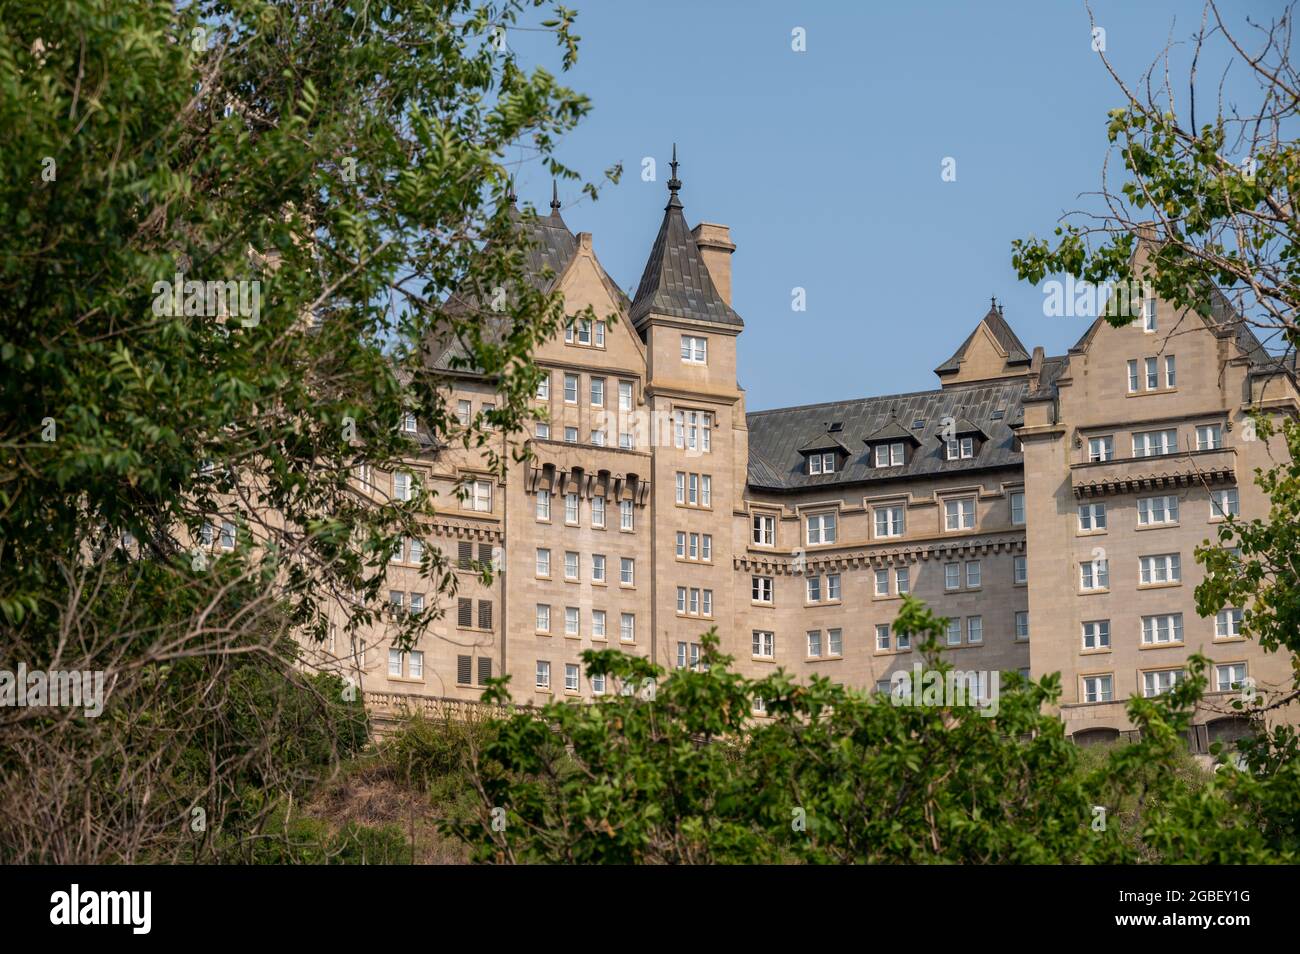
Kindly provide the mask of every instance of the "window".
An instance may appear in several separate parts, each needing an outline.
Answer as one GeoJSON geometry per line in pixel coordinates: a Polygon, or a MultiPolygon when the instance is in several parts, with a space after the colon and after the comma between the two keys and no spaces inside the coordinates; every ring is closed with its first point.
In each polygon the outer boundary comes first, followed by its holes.
{"type": "Polygon", "coordinates": [[[972,437],[965,437],[945,440],[947,460],[971,459],[974,455],[974,441],[972,437]]]}
{"type": "Polygon", "coordinates": [[[1096,462],[1109,461],[1113,459],[1113,440],[1111,436],[1089,438],[1089,462],[1096,462]]]}
{"type": "Polygon", "coordinates": [[[1021,641],[1028,640],[1030,636],[1029,625],[1029,613],[1026,611],[1016,611],[1014,619],[1016,640],[1021,641]]]}
{"type": "Polygon", "coordinates": [[[489,600],[478,600],[478,628],[488,630],[492,629],[492,602],[489,600]]]}
{"type": "Polygon", "coordinates": [[[409,562],[413,564],[421,564],[423,559],[423,545],[422,541],[408,537],[409,543],[409,562]]]}
{"type": "Polygon", "coordinates": [[[700,500],[701,507],[711,507],[711,475],[704,474],[700,476],[701,493],[700,500]]]}
{"type": "Polygon", "coordinates": [[[1164,363],[1165,369],[1165,388],[1173,388],[1176,386],[1176,367],[1174,355],[1166,355],[1164,363]]]}
{"type": "Polygon", "coordinates": [[[537,438],[543,440],[550,440],[550,427],[548,423],[540,422],[536,424],[535,434],[537,438]]]}
{"type": "Polygon", "coordinates": [[[592,695],[601,695],[605,694],[606,678],[604,674],[592,674],[591,679],[592,695]]]}
{"type": "Polygon", "coordinates": [[[896,593],[901,596],[910,593],[910,575],[909,568],[903,567],[895,570],[895,581],[896,593]]]}
{"type": "Polygon", "coordinates": [[[1145,385],[1147,390],[1157,390],[1159,386],[1158,371],[1158,363],[1156,358],[1152,357],[1147,357],[1144,362],[1145,380],[1145,385]]]}
{"type": "Polygon", "coordinates": [[[1082,623],[1082,645],[1084,650],[1110,649],[1110,620],[1094,620],[1082,623]]]}
{"type": "Polygon", "coordinates": [[[686,475],[682,472],[675,473],[675,502],[680,505],[685,504],[685,479],[686,475]]]}
{"type": "Polygon", "coordinates": [[[832,513],[812,515],[807,517],[807,541],[808,545],[831,544],[836,543],[836,514],[832,513]]]}
{"type": "Polygon", "coordinates": [[[604,407],[605,379],[598,377],[592,377],[590,380],[590,402],[592,406],[599,407],[604,407]]]}
{"type": "Polygon", "coordinates": [[[590,441],[592,445],[602,447],[606,445],[606,432],[602,429],[591,430],[590,441]]]}
{"type": "Polygon", "coordinates": [[[603,610],[592,610],[592,632],[593,638],[606,639],[606,612],[603,610]]]}
{"type": "Polygon", "coordinates": [[[707,339],[703,337],[682,335],[681,340],[681,358],[683,362],[699,364],[707,363],[707,339]]]}
{"type": "Polygon", "coordinates": [[[707,412],[678,410],[673,413],[675,447],[710,452],[711,446],[712,414],[707,412]]]}
{"type": "Polygon", "coordinates": [[[1083,681],[1084,689],[1084,701],[1088,703],[1097,703],[1113,701],[1113,680],[1110,674],[1084,677],[1083,681]]]}
{"type": "Polygon", "coordinates": [[[622,613],[620,617],[620,639],[624,642],[633,642],[635,638],[635,618],[633,613],[622,613]]]}
{"type": "Polygon", "coordinates": [[[391,677],[401,677],[403,674],[403,669],[402,652],[397,649],[390,649],[388,653],[388,675],[391,677]]]}
{"type": "MultiPolygon", "coordinates": [[[[457,627],[472,628],[473,620],[473,600],[466,598],[457,598],[457,627]]],[[[400,609],[402,593],[391,593],[390,600],[396,608],[400,609]]]]}
{"type": "Polygon", "coordinates": [[[1023,556],[1015,556],[1013,559],[1013,582],[1017,584],[1023,584],[1027,583],[1027,557],[1023,556]]]}
{"type": "Polygon", "coordinates": [[[619,448],[626,450],[631,450],[635,448],[634,435],[630,432],[620,432],[619,437],[619,448]]]}
{"type": "Polygon", "coordinates": [[[1177,429],[1166,429],[1157,431],[1139,432],[1133,434],[1133,457],[1163,456],[1177,452],[1177,429]]]}
{"type": "Polygon", "coordinates": [[[587,319],[580,319],[577,324],[577,340],[579,344],[586,345],[590,345],[592,340],[592,328],[591,321],[587,319]]]}
{"type": "Polygon", "coordinates": [[[875,446],[875,467],[883,467],[902,466],[905,459],[904,443],[899,442],[888,444],[879,444],[875,446]]]}
{"type": "Polygon", "coordinates": [[[889,595],[889,571],[886,569],[879,569],[875,571],[875,595],[879,597],[884,597],[889,595]]]}
{"type": "Polygon", "coordinates": [[[827,629],[828,650],[828,654],[832,656],[838,656],[842,655],[842,629],[827,629]]]}
{"type": "Polygon", "coordinates": [[[550,662],[538,660],[536,664],[536,670],[535,687],[541,689],[550,689],[550,662]]]}
{"type": "Polygon", "coordinates": [[[410,473],[400,471],[393,473],[393,495],[395,499],[402,501],[409,501],[412,496],[412,482],[410,473]]]}
{"type": "Polygon", "coordinates": [[[1142,644],[1147,645],[1157,645],[1183,642],[1183,618],[1181,613],[1142,617],[1142,644]]]}
{"type": "Polygon", "coordinates": [[[595,346],[602,348],[605,346],[606,323],[603,321],[597,321],[594,328],[595,332],[595,346]]]}
{"type": "Polygon", "coordinates": [[[633,383],[629,381],[620,381],[618,384],[618,407],[620,411],[631,411],[633,408],[633,383]]]}
{"type": "Polygon", "coordinates": [[[675,556],[679,559],[685,559],[686,553],[686,544],[687,534],[683,531],[677,531],[675,535],[675,556]]]}
{"type": "Polygon", "coordinates": [[[1092,560],[1080,564],[1080,588],[1084,591],[1109,589],[1108,561],[1102,559],[1092,560]]]}
{"type": "Polygon", "coordinates": [[[1144,695],[1148,697],[1158,696],[1170,690],[1183,681],[1184,675],[1182,669],[1148,672],[1143,673],[1143,681],[1144,695]]]}
{"type": "Polygon", "coordinates": [[[423,651],[412,651],[407,655],[408,673],[408,677],[414,679],[423,679],[423,651]]]}
{"type": "Polygon", "coordinates": [[[549,521],[551,508],[551,492],[543,490],[538,492],[536,502],[536,519],[539,521],[549,521]]]}
{"type": "Polygon", "coordinates": [[[401,430],[406,433],[415,433],[417,429],[416,415],[412,412],[403,412],[401,420],[401,430]]]}
{"type": "Polygon", "coordinates": [[[577,493],[566,493],[564,498],[565,504],[565,524],[577,526],[580,520],[579,501],[579,497],[577,493]]]}
{"type": "Polygon", "coordinates": [[[676,610],[678,614],[686,614],[687,610],[687,600],[688,588],[679,586],[676,591],[676,610]]]}
{"type": "Polygon", "coordinates": [[[809,475],[828,474],[835,473],[836,457],[832,451],[827,453],[814,453],[809,455],[807,461],[809,475]]]}
{"type": "Polygon", "coordinates": [[[236,527],[232,522],[223,520],[221,525],[220,534],[220,546],[222,550],[230,551],[235,548],[236,534],[236,527]]]}
{"type": "Polygon", "coordinates": [[[462,399],[457,401],[457,419],[462,426],[468,426],[472,412],[472,406],[470,401],[462,399]]]}
{"type": "Polygon", "coordinates": [[[576,607],[565,607],[565,634],[569,636],[578,636],[580,633],[580,608],[576,607]]]}
{"type": "Polygon", "coordinates": [[[961,568],[960,564],[955,563],[945,564],[945,590],[955,590],[960,588],[961,582],[961,568]]]}
{"type": "Polygon", "coordinates": [[[1230,489],[1213,491],[1211,495],[1212,506],[1211,511],[1211,520],[1219,520],[1231,516],[1238,516],[1240,512],[1239,501],[1239,491],[1235,488],[1230,489]]]}
{"type": "Polygon", "coordinates": [[[960,618],[953,618],[948,621],[947,626],[946,640],[948,645],[953,646],[961,645],[961,622],[960,618]]]}
{"type": "Polygon", "coordinates": [[[1222,447],[1222,426],[1218,424],[1196,426],[1196,444],[1197,450],[1207,450],[1218,449],[1222,447]]]}
{"type": "Polygon", "coordinates": [[[634,585],[634,558],[621,557],[620,578],[621,585],[634,585]]]}
{"type": "Polygon", "coordinates": [[[1078,512],[1079,528],[1081,532],[1090,532],[1106,529],[1106,505],[1102,503],[1089,503],[1078,505],[1078,512]]]}
{"type": "Polygon", "coordinates": [[[606,498],[602,496],[596,496],[591,498],[591,525],[596,528],[604,528],[606,524],[606,498]]]}
{"type": "Polygon", "coordinates": [[[419,593],[410,593],[409,600],[410,613],[414,616],[420,615],[424,609],[424,595],[419,593]]]}
{"type": "Polygon", "coordinates": [[[1152,333],[1157,330],[1156,301],[1155,297],[1148,297],[1143,300],[1143,331],[1146,333],[1152,333]]]}
{"type": "Polygon", "coordinates": [[[966,575],[966,586],[973,589],[981,586],[982,571],[980,561],[969,561],[965,563],[966,575]]]}
{"type": "Polygon", "coordinates": [[[1138,525],[1143,526],[1178,523],[1179,516],[1179,502],[1177,496],[1167,495],[1153,497],[1139,498],[1137,502],[1138,514],[1138,525]]]}
{"type": "Polygon", "coordinates": [[[576,692],[579,688],[579,678],[580,674],[578,664],[565,663],[565,690],[571,692],[576,692]]]}
{"type": "Polygon", "coordinates": [[[950,531],[974,529],[975,524],[975,502],[973,498],[963,498],[965,499],[949,500],[945,501],[945,530],[950,531]]]}
{"type": "Polygon", "coordinates": [[[890,628],[888,624],[876,624],[875,628],[876,640],[876,647],[877,651],[888,651],[891,647],[891,639],[890,628]]]}
{"type": "Polygon", "coordinates": [[[1235,663],[1216,666],[1216,691],[1225,692],[1241,688],[1246,678],[1246,663],[1235,663]]]}
{"type": "Polygon", "coordinates": [[[807,656],[810,658],[820,657],[822,654],[822,640],[820,630],[807,631],[807,656]]]}
{"type": "Polygon", "coordinates": [[[711,507],[711,475],[703,474],[676,472],[675,481],[676,503],[692,507],[711,507]]]}
{"type": "Polygon", "coordinates": [[[774,579],[768,576],[752,576],[751,581],[751,594],[753,602],[766,603],[773,603],[774,579]]]}
{"type": "Polygon", "coordinates": [[[757,514],[752,516],[752,543],[761,546],[773,546],[775,541],[775,516],[757,514]]]}
{"type": "Polygon", "coordinates": [[[620,518],[620,529],[624,531],[634,531],[634,519],[633,502],[630,500],[622,500],[619,502],[620,518]]]}
{"type": "Polygon", "coordinates": [[[1022,492],[1014,492],[1010,495],[1011,519],[1013,525],[1023,525],[1025,522],[1025,494],[1022,492]]]}
{"type": "Polygon", "coordinates": [[[536,393],[536,399],[542,401],[548,401],[550,396],[550,375],[547,373],[539,380],[536,393]]]}
{"type": "Polygon", "coordinates": [[[774,633],[766,631],[753,631],[752,636],[752,655],[761,658],[774,658],[774,633]]]}
{"type": "Polygon", "coordinates": [[[700,648],[698,643],[677,642],[677,668],[699,670],[700,648]]]}
{"type": "Polygon", "coordinates": [[[821,598],[820,576],[809,576],[806,581],[807,593],[806,597],[808,602],[818,602],[821,598]]]}
{"type": "Polygon", "coordinates": [[[564,402],[567,404],[577,404],[578,398],[578,394],[579,378],[577,374],[567,373],[564,376],[564,402]]]}
{"type": "Polygon", "coordinates": [[[550,622],[551,608],[549,604],[536,604],[535,625],[536,632],[546,633],[550,633],[550,622]]]}
{"type": "Polygon", "coordinates": [[[1145,584],[1155,584],[1179,582],[1181,578],[1181,558],[1179,554],[1163,554],[1157,555],[1140,557],[1140,583],[1145,584]]]}
{"type": "Polygon", "coordinates": [[[564,441],[570,443],[577,443],[578,439],[578,428],[573,426],[566,426],[564,429],[564,441]]]}
{"type": "Polygon", "coordinates": [[[904,507],[900,506],[877,507],[874,512],[875,532],[876,537],[880,538],[901,536],[905,533],[904,514],[904,507]]]}
{"type": "Polygon", "coordinates": [[[538,548],[536,551],[536,566],[535,575],[539,577],[550,577],[550,549],[538,548]]]}
{"type": "Polygon", "coordinates": [[[977,644],[982,643],[982,616],[972,616],[967,618],[967,642],[970,644],[977,644]]]}
{"type": "Polygon", "coordinates": [[[826,579],[827,583],[826,591],[827,595],[826,600],[837,601],[841,598],[840,573],[827,574],[826,579]]]}
{"type": "Polygon", "coordinates": [[[910,634],[901,632],[893,634],[895,635],[897,649],[901,651],[910,649],[910,634]]]}
{"type": "Polygon", "coordinates": [[[1128,379],[1128,392],[1133,393],[1137,391],[1139,382],[1138,371],[1138,362],[1134,359],[1127,361],[1128,379]]]}
{"type": "Polygon", "coordinates": [[[606,557],[602,554],[592,554],[592,581],[603,583],[606,579],[606,557]]]}
{"type": "Polygon", "coordinates": [[[1238,608],[1228,608],[1218,612],[1216,616],[1216,622],[1215,639],[1221,639],[1237,638],[1241,636],[1242,610],[1238,608]]]}
{"type": "Polygon", "coordinates": [[[467,509],[477,512],[492,512],[492,487],[490,481],[484,480],[474,480],[466,485],[464,499],[467,509]]]}

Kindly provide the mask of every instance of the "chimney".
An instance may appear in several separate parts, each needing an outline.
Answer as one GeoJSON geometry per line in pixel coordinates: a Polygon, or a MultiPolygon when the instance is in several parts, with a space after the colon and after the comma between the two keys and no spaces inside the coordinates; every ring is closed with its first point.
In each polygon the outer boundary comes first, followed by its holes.
{"type": "Polygon", "coordinates": [[[711,279],[723,301],[730,306],[732,302],[730,257],[737,247],[730,240],[728,226],[705,222],[701,222],[692,230],[692,234],[711,279]]]}

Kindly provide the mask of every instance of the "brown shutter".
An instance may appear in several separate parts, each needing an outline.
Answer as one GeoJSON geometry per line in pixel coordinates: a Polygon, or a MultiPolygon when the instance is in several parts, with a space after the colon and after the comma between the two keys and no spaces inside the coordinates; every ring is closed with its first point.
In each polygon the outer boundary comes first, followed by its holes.
{"type": "Polygon", "coordinates": [[[488,600],[480,600],[478,604],[478,624],[480,629],[492,629],[492,602],[488,600]]]}
{"type": "Polygon", "coordinates": [[[471,683],[471,671],[472,657],[467,655],[457,655],[457,684],[467,685],[471,683]]]}
{"type": "Polygon", "coordinates": [[[462,569],[469,569],[471,565],[473,557],[473,544],[467,541],[461,541],[458,545],[458,566],[462,569]]]}
{"type": "Polygon", "coordinates": [[[473,624],[472,600],[467,598],[458,598],[458,610],[457,625],[461,627],[471,627],[473,624]]]}
{"type": "Polygon", "coordinates": [[[490,657],[478,657],[478,685],[484,685],[492,678],[492,661],[490,657]]]}

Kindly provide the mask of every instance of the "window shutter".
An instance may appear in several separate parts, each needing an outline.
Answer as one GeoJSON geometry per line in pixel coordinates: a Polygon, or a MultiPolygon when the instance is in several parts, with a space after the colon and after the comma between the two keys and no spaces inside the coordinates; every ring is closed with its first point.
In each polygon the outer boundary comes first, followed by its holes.
{"type": "Polygon", "coordinates": [[[489,543],[480,543],[478,549],[480,564],[486,567],[492,565],[493,555],[493,546],[489,543]]]}
{"type": "Polygon", "coordinates": [[[460,684],[471,684],[472,661],[472,657],[467,655],[457,655],[457,682],[460,684]]]}
{"type": "Polygon", "coordinates": [[[478,685],[485,685],[492,677],[492,661],[490,657],[478,657],[478,685]]]}
{"type": "Polygon", "coordinates": [[[461,541],[458,545],[458,566],[462,569],[469,569],[473,558],[473,544],[467,541],[461,541]]]}
{"type": "Polygon", "coordinates": [[[472,600],[467,598],[458,598],[458,612],[457,625],[461,627],[468,627],[472,626],[472,600]]]}
{"type": "Polygon", "coordinates": [[[492,629],[492,602],[488,600],[480,600],[478,604],[478,620],[479,628],[484,629],[492,629]]]}

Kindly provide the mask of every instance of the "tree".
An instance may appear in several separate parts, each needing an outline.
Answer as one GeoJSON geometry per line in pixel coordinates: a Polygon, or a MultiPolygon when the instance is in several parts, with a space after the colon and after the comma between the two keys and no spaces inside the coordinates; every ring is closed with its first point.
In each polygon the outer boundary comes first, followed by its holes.
{"type": "MultiPolygon", "coordinates": [[[[382,472],[415,451],[397,422],[412,410],[438,444],[482,445],[485,427],[516,429],[529,415],[536,374],[527,356],[563,320],[562,302],[524,279],[525,236],[509,206],[507,157],[526,156],[565,178],[578,175],[554,159],[554,144],[590,107],[546,69],[522,70],[508,47],[511,33],[543,0],[311,3],[243,0],[178,4],[69,0],[53,18],[47,4],[17,0],[0,15],[0,315],[0,561],[0,657],[37,670],[104,671],[111,702],[99,721],[30,708],[0,709],[0,753],[36,731],[49,758],[28,787],[6,790],[0,844],[36,843],[14,832],[51,819],[21,810],[21,795],[42,796],[62,807],[57,824],[97,836],[49,849],[43,860],[96,861],[165,851],[190,806],[164,786],[150,751],[131,747],[129,726],[161,718],[181,737],[196,726],[198,699],[159,696],[152,688],[192,660],[210,668],[218,699],[233,690],[231,656],[256,656],[281,677],[286,636],[324,637],[330,616],[352,630],[374,620],[386,562],[404,537],[418,537],[433,500],[372,500],[354,476],[362,463],[382,472]],[[427,361],[429,341],[461,341],[465,360],[497,382],[501,395],[489,421],[457,422],[427,361]],[[126,744],[122,804],[148,790],[171,811],[109,831],[94,825],[85,780],[73,771],[126,744]],[[208,533],[231,546],[217,561],[204,546],[208,533]]],[[[553,32],[566,70],[577,57],[572,11],[558,7],[537,25],[553,32]]],[[[426,570],[435,588],[451,585],[442,557],[426,547],[426,570]]],[[[402,637],[409,641],[427,621],[410,620],[402,637]]]]}

